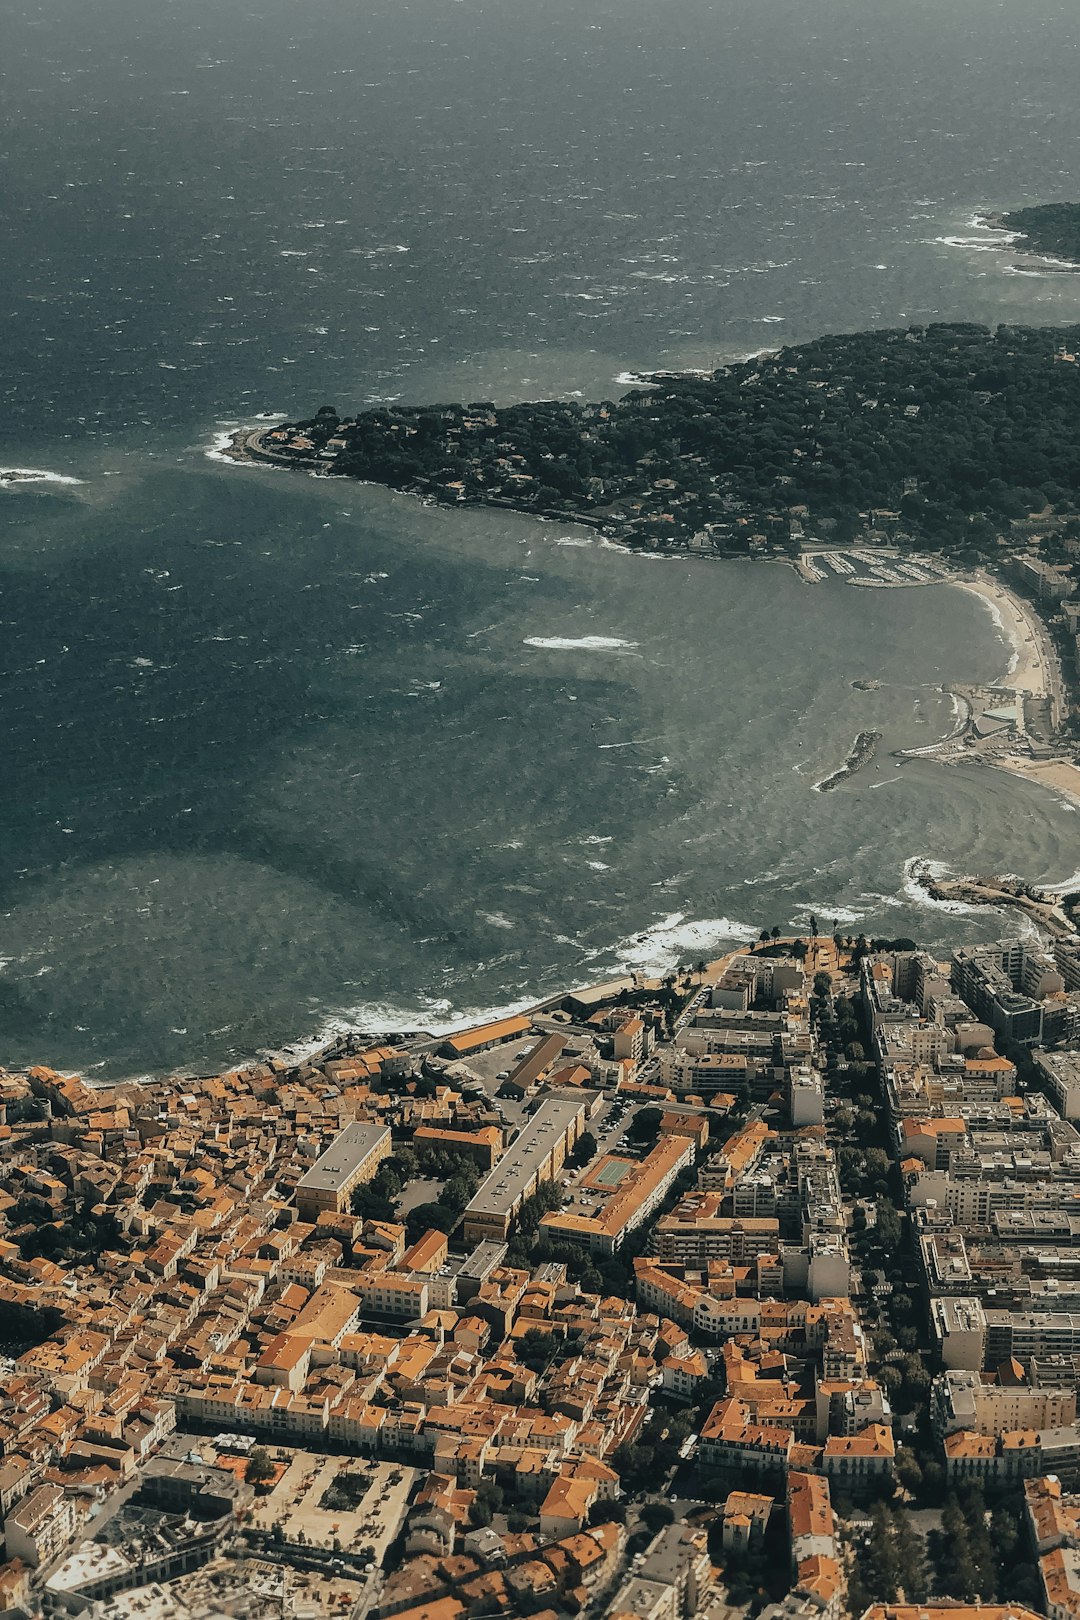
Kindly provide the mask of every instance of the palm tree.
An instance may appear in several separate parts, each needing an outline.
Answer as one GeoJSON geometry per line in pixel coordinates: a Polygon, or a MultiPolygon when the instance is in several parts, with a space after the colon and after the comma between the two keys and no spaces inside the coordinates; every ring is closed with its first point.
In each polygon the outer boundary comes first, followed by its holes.
{"type": "Polygon", "coordinates": [[[778,926],[774,925],[771,929],[771,937],[774,942],[778,940],[780,936],[780,930],[778,926]]]}

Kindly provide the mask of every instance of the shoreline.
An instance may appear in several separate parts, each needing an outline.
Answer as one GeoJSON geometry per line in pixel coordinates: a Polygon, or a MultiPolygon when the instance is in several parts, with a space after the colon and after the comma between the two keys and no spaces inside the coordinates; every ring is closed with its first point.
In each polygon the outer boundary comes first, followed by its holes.
{"type": "Polygon", "coordinates": [[[980,246],[980,251],[998,251],[1011,254],[1021,260],[1028,261],[1028,266],[1017,267],[1031,274],[1045,273],[1080,274],[1080,264],[1061,255],[1045,251],[1032,244],[1028,233],[1016,229],[1008,223],[1012,212],[987,211],[975,213],[970,222],[970,228],[996,234],[1001,240],[980,246]]]}
{"type": "Polygon", "coordinates": [[[984,603],[1014,651],[1010,668],[988,686],[1017,696],[1021,706],[1025,698],[1049,703],[1053,743],[1044,758],[1005,747],[978,752],[960,740],[974,723],[975,713],[971,698],[961,692],[952,693],[965,708],[952,732],[938,744],[915,755],[942,764],[983,764],[1044,787],[1080,808],[1080,764],[1060,748],[1061,723],[1067,704],[1067,694],[1058,659],[1046,625],[1035,606],[999,580],[980,570],[967,578],[955,577],[944,582],[978,597],[984,603]]]}
{"type": "MultiPolygon", "coordinates": [[[[469,1014],[433,1030],[415,1026],[408,1029],[366,1029],[348,1026],[331,1035],[321,1035],[253,1053],[248,1059],[209,1072],[179,1069],[163,1074],[141,1074],[105,1080],[75,1070],[66,1078],[78,1078],[91,1090],[107,1091],[123,1086],[150,1086],[160,1081],[206,1080],[262,1064],[284,1063],[291,1068],[328,1059],[350,1042],[360,1040],[374,1045],[387,1044],[400,1035],[402,1047],[419,1041],[438,1045],[449,1036],[469,1033],[511,1017],[539,1018],[561,1009],[564,1002],[574,996],[593,996],[605,991],[614,999],[622,990],[656,992],[663,988],[665,974],[628,972],[597,982],[569,984],[538,1001],[510,1003],[489,1010],[479,1019],[469,1014]]],[[[704,973],[699,975],[695,967],[688,972],[696,990],[718,981],[734,957],[755,947],[759,936],[751,933],[744,942],[735,944],[721,956],[706,961],[704,973]]],[[[802,936],[783,936],[789,941],[802,936]]]]}
{"type": "Polygon", "coordinates": [[[956,577],[943,581],[978,597],[986,604],[1000,629],[1012,646],[1015,662],[1004,674],[989,684],[1040,698],[1052,697],[1054,672],[1046,667],[1053,658],[1045,625],[1031,604],[1000,582],[980,570],[971,577],[956,577]]]}
{"type": "MultiPolygon", "coordinates": [[[[980,570],[967,577],[943,573],[923,583],[951,585],[980,597],[1013,650],[1015,662],[990,685],[1037,698],[1052,697],[1056,664],[1045,625],[1034,608],[1001,582],[980,570]]],[[[961,712],[952,731],[937,743],[903,755],[954,764],[976,760],[1051,789],[1080,809],[1080,766],[1067,757],[1026,758],[1010,753],[991,758],[947,751],[966,729],[967,721],[961,712]]],[[[643,971],[619,973],[598,985],[567,986],[532,1003],[517,1002],[512,1008],[493,1009],[477,1022],[475,1015],[454,1019],[436,1032],[420,1028],[420,1015],[408,1031],[379,1029],[370,1035],[374,1042],[396,1033],[438,1041],[444,1034],[468,1031],[494,1019],[515,1014],[536,1017],[559,1007],[570,995],[591,993],[601,988],[657,988],[663,976],[643,971]]],[[[263,420],[216,434],[207,455],[233,465],[275,466],[323,477],[333,476],[263,448],[262,439],[270,424],[263,420]]],[[[284,1044],[273,1050],[256,1050],[233,1067],[269,1061],[300,1065],[332,1050],[341,1042],[368,1032],[345,1026],[284,1044]]],[[[680,546],[666,548],[660,555],[728,561],[769,562],[795,567],[799,559],[786,556],[707,553],[680,546]]],[[[851,760],[824,780],[830,786],[838,786],[872,757],[873,747],[863,759],[851,760]]],[[[746,943],[709,962],[702,983],[722,971],[734,953],[754,943],[751,935],[746,943]]],[[[150,1084],[167,1076],[146,1075],[110,1081],[86,1081],[101,1090],[117,1084],[150,1084]]],[[[642,550],[625,540],[608,539],[611,548],[638,556],[642,550]]],[[[558,513],[558,521],[596,528],[585,516],[558,513]]],[[[817,545],[800,556],[835,550],[844,555],[851,548],[817,545]]],[[[173,1078],[201,1078],[195,1071],[176,1070],[173,1078]]],[[[426,504],[431,499],[415,491],[401,491],[426,504]]],[[[543,520],[544,514],[513,508],[543,520]]],[[[812,790],[822,791],[825,783],[817,783],[812,790]]],[[[919,582],[901,582],[909,589],[919,582]]]]}
{"type": "Polygon", "coordinates": [[[1059,795],[1080,809],[1080,765],[1065,757],[1039,760],[1014,756],[1006,756],[1000,760],[986,761],[995,768],[1036,783],[1059,795]]]}

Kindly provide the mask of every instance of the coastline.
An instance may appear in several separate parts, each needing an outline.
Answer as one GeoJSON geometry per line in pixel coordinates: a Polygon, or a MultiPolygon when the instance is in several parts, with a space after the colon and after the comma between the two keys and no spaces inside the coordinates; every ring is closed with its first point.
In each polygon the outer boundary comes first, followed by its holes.
{"type": "Polygon", "coordinates": [[[998,237],[997,241],[979,245],[980,251],[998,251],[1011,254],[1026,263],[1014,268],[1014,273],[1040,274],[1048,273],[1080,274],[1080,264],[1062,255],[1041,248],[1031,241],[1029,234],[1010,223],[1012,212],[987,211],[975,213],[969,223],[970,228],[988,232],[998,237]]]}
{"type": "MultiPolygon", "coordinates": [[[[1048,703],[1054,740],[1058,740],[1066,705],[1065,684],[1046,625],[1033,604],[981,570],[969,578],[953,578],[946,582],[982,599],[1013,649],[1010,668],[990,686],[1016,694],[1021,706],[1024,698],[1048,703]]],[[[1080,808],[1080,764],[1063,752],[1048,752],[1044,758],[1003,747],[977,754],[961,743],[965,751],[957,755],[950,746],[968,732],[974,721],[973,705],[963,695],[959,695],[969,711],[947,739],[922,755],[943,763],[983,763],[1047,788],[1080,808]]]]}
{"type": "Polygon", "coordinates": [[[1008,670],[992,684],[1023,692],[1032,697],[1050,697],[1053,686],[1053,656],[1045,626],[1031,605],[1008,588],[980,570],[969,578],[955,577],[945,582],[980,598],[988,607],[1013,649],[1013,662],[1008,670]]]}
{"type": "MultiPolygon", "coordinates": [[[[408,1029],[342,1027],[335,1031],[254,1051],[248,1059],[210,1074],[200,1070],[175,1070],[166,1075],[141,1074],[105,1080],[76,1071],[69,1078],[79,1078],[90,1090],[106,1092],[125,1086],[151,1086],[159,1080],[204,1080],[214,1078],[215,1074],[242,1070],[260,1064],[281,1064],[291,1068],[328,1059],[356,1040],[378,1045],[400,1036],[403,1045],[438,1045],[448,1036],[468,1033],[504,1019],[518,1016],[535,1020],[560,1009],[568,998],[608,996],[614,1000],[622,990],[658,992],[664,986],[664,975],[640,972],[623,972],[600,982],[568,984],[536,1002],[518,1001],[489,1009],[478,1017],[475,1012],[428,1029],[415,1026],[408,1029]]],[[[722,975],[736,956],[754,948],[758,937],[750,932],[744,942],[735,944],[722,955],[705,962],[704,973],[688,972],[696,990],[712,986],[722,975]]]]}
{"type": "Polygon", "coordinates": [[[1059,795],[1080,809],[1080,765],[1065,757],[1042,760],[1013,756],[1004,756],[1001,760],[990,762],[997,768],[1036,783],[1059,795]]]}
{"type": "MultiPolygon", "coordinates": [[[[1012,649],[1009,667],[988,686],[1015,695],[1021,708],[1025,699],[1048,703],[1051,736],[1058,738],[1067,706],[1062,672],[1046,626],[1035,606],[981,568],[966,576],[942,573],[924,581],[896,579],[896,588],[911,588],[917,583],[951,585],[981,599],[1012,649]]],[[[918,756],[952,764],[970,761],[989,764],[1062,794],[1071,803],[1080,804],[1080,766],[1062,752],[1043,759],[995,749],[992,757],[985,752],[975,753],[960,739],[970,740],[974,717],[971,703],[955,692],[967,709],[952,732],[936,744],[917,750],[918,756]]],[[[818,545],[795,556],[751,556],[684,545],[647,549],[625,536],[605,535],[604,522],[589,513],[531,512],[536,519],[576,523],[597,533],[603,543],[628,554],[701,560],[772,562],[791,567],[808,584],[820,577],[806,568],[816,553],[827,553],[828,548],[818,545]]],[[[218,435],[211,453],[222,462],[304,470],[311,476],[333,476],[316,465],[300,463],[265,443],[271,413],[264,413],[252,424],[218,435]]],[[[831,788],[853,774],[849,762],[825,780],[831,788]]],[[[848,583],[885,585],[885,581],[854,579],[848,583]]],[[[431,496],[406,490],[425,504],[431,496]]],[[[495,506],[513,504],[494,499],[485,504],[495,506]]]]}

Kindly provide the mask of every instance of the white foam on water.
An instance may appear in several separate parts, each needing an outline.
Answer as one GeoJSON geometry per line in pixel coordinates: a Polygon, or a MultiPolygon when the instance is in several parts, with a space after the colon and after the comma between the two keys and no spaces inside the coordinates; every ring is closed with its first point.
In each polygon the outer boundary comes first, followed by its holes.
{"type": "Polygon", "coordinates": [[[836,922],[851,925],[861,922],[866,914],[840,905],[811,905],[800,907],[798,918],[801,925],[812,911],[818,919],[820,930],[827,923],[836,922]]]}
{"type": "Polygon", "coordinates": [[[538,1005],[536,995],[500,1005],[456,1008],[448,998],[420,997],[417,1006],[408,1009],[391,1002],[362,1003],[352,1008],[333,1012],[316,1032],[289,1044],[275,1053],[265,1052],[263,1056],[279,1056],[296,1063],[304,1061],[346,1033],[361,1032],[375,1036],[419,1030],[424,1030],[436,1036],[443,1036],[530,1011],[538,1005]]]}
{"type": "Polygon", "coordinates": [[[231,444],[234,436],[234,430],[216,433],[209,446],[204,450],[204,454],[207,459],[235,467],[241,465],[236,459],[224,453],[231,444]]]}
{"type": "Polygon", "coordinates": [[[523,645],[545,650],[588,651],[608,651],[631,650],[639,646],[637,642],[614,637],[596,636],[588,636],[579,638],[553,637],[548,638],[530,637],[524,639],[523,645]]]}
{"type": "MultiPolygon", "coordinates": [[[[994,232],[995,241],[951,235],[940,236],[933,239],[936,243],[952,247],[964,248],[973,251],[999,253],[1017,239],[1017,234],[1005,231],[994,232]]],[[[986,227],[987,233],[990,234],[992,227],[986,227]]]]}
{"type": "Polygon", "coordinates": [[[896,895],[891,896],[875,893],[861,894],[859,898],[866,904],[869,914],[880,908],[899,909],[905,905],[905,901],[896,895]]]}
{"type": "Polygon", "coordinates": [[[43,483],[71,486],[83,485],[85,480],[47,470],[9,467],[0,467],[0,489],[16,489],[22,486],[43,483]]]}
{"type": "Polygon", "coordinates": [[[945,863],[920,856],[911,856],[904,863],[904,875],[900,892],[910,903],[925,909],[959,915],[976,915],[984,908],[957,900],[936,900],[918,880],[916,873],[920,868],[933,878],[942,878],[948,874],[949,869],[945,863]]]}
{"type": "Polygon", "coordinates": [[[490,925],[503,930],[514,930],[515,924],[503,914],[495,912],[479,911],[478,916],[490,925]]]}
{"type": "Polygon", "coordinates": [[[613,957],[622,965],[655,973],[664,971],[683,959],[702,957],[718,946],[751,938],[754,931],[746,925],[727,918],[688,920],[686,913],[669,914],[639,934],[625,938],[609,949],[590,952],[591,957],[613,957]]]}

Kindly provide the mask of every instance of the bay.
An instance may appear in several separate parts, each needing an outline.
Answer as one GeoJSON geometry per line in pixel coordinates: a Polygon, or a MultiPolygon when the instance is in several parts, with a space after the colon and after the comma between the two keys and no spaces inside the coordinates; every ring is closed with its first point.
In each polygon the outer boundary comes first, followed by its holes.
{"type": "Polygon", "coordinates": [[[891,751],[943,736],[953,717],[941,684],[1002,674],[1009,654],[981,604],[957,590],[806,587],[782,566],[630,557],[572,530],[503,513],[440,511],[376,489],[222,465],[205,452],[230,422],[385,399],[611,397],[634,367],[699,366],[820,331],[933,319],[1078,320],[1075,278],[1018,276],[967,227],[976,208],[1072,197],[1080,121],[1072,90],[1076,16],[1055,0],[897,4],[882,16],[851,0],[570,4],[424,0],[305,11],[273,0],[173,4],[16,2],[6,22],[13,118],[6,159],[1,464],[51,468],[83,482],[5,490],[0,497],[0,704],[8,772],[0,825],[0,1061],[79,1067],[101,1077],[212,1067],[346,1023],[438,1024],[632,966],[692,960],[745,931],[807,919],[940,943],[1000,932],[1001,918],[926,907],[907,877],[914,857],[1060,880],[1080,867],[1075,811],[1048,793],[995,772],[895,764],[891,751]],[[884,732],[875,764],[836,793],[813,792],[866,727],[884,732]]]}

